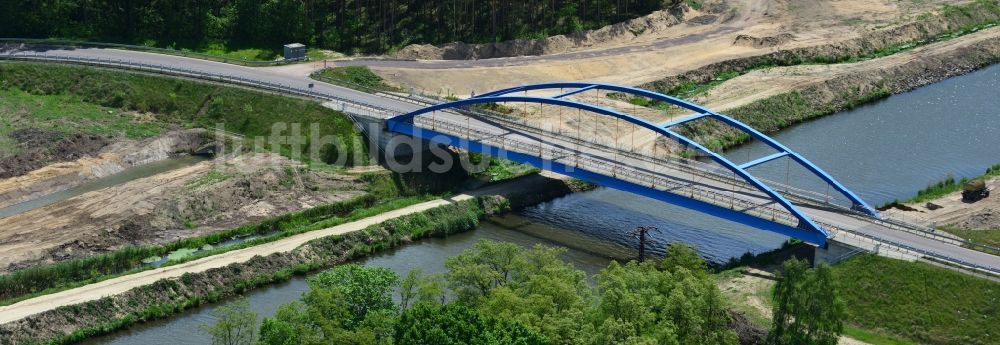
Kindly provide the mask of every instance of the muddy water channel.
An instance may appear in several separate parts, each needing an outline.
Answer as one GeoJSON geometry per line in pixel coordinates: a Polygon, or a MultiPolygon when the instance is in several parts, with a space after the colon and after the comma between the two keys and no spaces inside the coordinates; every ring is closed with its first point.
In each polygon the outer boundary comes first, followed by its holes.
{"type": "Polygon", "coordinates": [[[199,156],[180,156],[125,169],[119,173],[89,181],[78,186],[42,196],[34,199],[16,204],[0,209],[0,219],[50,205],[54,203],[90,192],[114,186],[135,180],[193,165],[209,158],[199,156]]]}
{"type": "MultiPolygon", "coordinates": [[[[1000,65],[951,79],[850,111],[792,127],[773,137],[813,161],[871,204],[908,198],[929,183],[951,175],[957,178],[979,175],[989,166],[1000,162],[1000,65]]],[[[363,264],[388,267],[401,275],[418,266],[426,273],[442,272],[444,259],[454,255],[481,239],[503,240],[527,246],[536,243],[558,244],[571,248],[564,258],[592,275],[607,263],[610,257],[630,257],[635,241],[626,231],[640,225],[653,225],[661,230],[652,236],[659,243],[653,251],[660,254],[664,245],[677,240],[692,244],[709,260],[720,262],[747,252],[760,252],[778,247],[786,237],[705,216],[688,210],[614,190],[600,188],[589,192],[574,194],[529,208],[514,214],[490,218],[477,230],[443,239],[426,240],[363,260],[363,264]]],[[[135,327],[127,331],[91,340],[87,344],[208,344],[209,338],[198,330],[198,325],[213,322],[210,314],[214,306],[208,306],[165,320],[135,327]]],[[[280,305],[296,299],[308,288],[302,278],[247,294],[251,304],[260,316],[271,316],[280,305]]],[[[754,173],[775,181],[788,181],[794,185],[822,191],[822,187],[803,172],[788,168],[783,163],[756,167],[754,173]]],[[[769,154],[764,145],[752,143],[726,153],[731,159],[740,162],[769,154]]]]}

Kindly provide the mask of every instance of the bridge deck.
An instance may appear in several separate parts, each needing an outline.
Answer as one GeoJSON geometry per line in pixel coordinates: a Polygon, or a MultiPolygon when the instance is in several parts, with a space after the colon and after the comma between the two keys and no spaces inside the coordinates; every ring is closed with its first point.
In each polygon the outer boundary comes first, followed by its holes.
{"type": "MultiPolygon", "coordinates": [[[[572,137],[575,133],[559,134],[536,128],[528,128],[522,124],[513,124],[501,119],[476,116],[471,117],[451,111],[441,111],[432,116],[424,115],[415,119],[416,127],[482,143],[509,151],[531,155],[621,180],[740,211],[759,218],[792,226],[798,222],[789,212],[774,203],[768,196],[744,183],[729,176],[697,167],[694,163],[686,166],[679,162],[665,165],[663,161],[637,153],[589,144],[582,144],[572,137]]],[[[822,226],[837,240],[850,244],[856,241],[874,241],[898,251],[911,252],[914,257],[939,255],[939,259],[948,258],[991,271],[1000,272],[1000,257],[962,247],[948,237],[913,231],[903,231],[893,224],[803,198],[793,198],[794,204],[822,226]]]]}
{"type": "MultiPolygon", "coordinates": [[[[127,68],[214,80],[335,101],[346,104],[346,111],[355,115],[385,118],[389,116],[422,108],[428,104],[415,104],[411,101],[383,97],[314,81],[304,75],[296,76],[266,68],[252,68],[182,57],[111,49],[50,47],[6,47],[0,50],[0,57],[8,58],[15,54],[24,59],[54,59],[121,68],[127,68]],[[315,88],[305,87],[314,82],[315,88]]],[[[556,161],[580,160],[594,163],[586,166],[595,172],[624,179],[635,178],[640,182],[650,179],[661,188],[677,183],[694,187],[674,189],[677,193],[694,191],[701,200],[712,200],[704,195],[733,194],[725,179],[697,174],[692,176],[689,169],[675,166],[653,166],[648,159],[627,157],[629,153],[604,150],[587,145],[577,153],[557,157],[552,154],[564,154],[569,149],[577,150],[577,143],[566,136],[546,134],[509,126],[504,128],[502,122],[468,121],[457,113],[436,119],[450,124],[454,135],[470,134],[474,132],[461,126],[468,124],[478,133],[488,134],[512,151],[530,154],[535,152],[538,138],[550,142],[541,146],[541,153],[556,161]],[[523,147],[515,148],[513,143],[520,143],[523,147]]],[[[948,239],[911,231],[903,231],[887,223],[830,210],[825,207],[799,201],[797,205],[827,229],[834,238],[850,243],[851,238],[875,240],[901,251],[913,250],[922,254],[949,258],[997,272],[1000,271],[1000,257],[960,247],[948,239]]],[[[784,210],[777,209],[760,193],[744,187],[731,202],[756,205],[748,211],[766,219],[768,211],[779,221],[790,222],[784,210]]],[[[417,120],[418,126],[427,127],[427,120],[417,120]]],[[[436,124],[427,128],[438,128],[436,124]]],[[[483,139],[482,135],[474,139],[483,139]]]]}

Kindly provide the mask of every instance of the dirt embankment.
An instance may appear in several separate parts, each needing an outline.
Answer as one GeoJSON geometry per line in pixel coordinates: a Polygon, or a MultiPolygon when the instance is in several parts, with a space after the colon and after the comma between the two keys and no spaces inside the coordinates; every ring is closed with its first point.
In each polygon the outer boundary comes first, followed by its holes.
{"type": "Polygon", "coordinates": [[[987,187],[991,192],[989,197],[973,202],[967,202],[962,200],[961,190],[930,201],[904,205],[906,208],[896,208],[886,211],[886,214],[913,220],[919,223],[941,226],[952,226],[962,229],[990,231],[1000,231],[1000,177],[992,177],[985,180],[987,187]]]}
{"type": "Polygon", "coordinates": [[[63,139],[61,134],[34,129],[16,130],[10,135],[29,150],[0,159],[0,164],[10,163],[10,166],[0,165],[0,169],[7,167],[11,177],[0,179],[0,208],[4,207],[77,186],[87,181],[115,174],[128,168],[162,160],[178,154],[189,154],[210,141],[208,132],[201,129],[172,131],[158,137],[139,141],[123,140],[112,143],[112,139],[90,135],[77,135],[63,139]]]}
{"type": "MultiPolygon", "coordinates": [[[[428,237],[475,228],[475,221],[448,219],[452,214],[461,218],[468,214],[483,216],[536,203],[573,192],[579,186],[567,180],[545,178],[537,175],[530,175],[476,192],[484,198],[470,200],[467,194],[450,198],[442,208],[423,211],[433,222],[428,229],[410,229],[415,223],[406,220],[390,221],[368,227],[368,231],[349,231],[340,236],[330,235],[309,241],[303,245],[261,255],[246,255],[247,260],[215,268],[191,271],[182,275],[174,271],[176,266],[159,270],[175,278],[159,280],[149,285],[136,285],[126,292],[109,296],[105,293],[88,302],[56,308],[0,325],[0,343],[18,344],[61,339],[76,331],[88,331],[90,336],[127,327],[133,323],[164,317],[176,312],[274,282],[287,279],[293,274],[300,274],[372,253],[374,248],[391,248],[419,238],[411,236],[410,230],[428,237]],[[499,193],[509,196],[505,200],[492,196],[499,193]]],[[[224,254],[181,265],[194,267],[201,261],[219,259],[224,254]]],[[[351,227],[352,222],[335,228],[351,227]]],[[[251,251],[268,244],[244,250],[251,251]]],[[[298,235],[307,236],[315,232],[298,235]]]]}
{"type": "MultiPolygon", "coordinates": [[[[928,15],[909,23],[884,29],[863,33],[860,37],[828,44],[780,50],[767,54],[727,60],[716,63],[641,85],[642,88],[665,92],[678,85],[687,82],[704,83],[710,81],[722,72],[731,71],[745,71],[761,67],[794,65],[807,61],[836,61],[873,54],[883,49],[933,39],[945,33],[991,21],[1000,20],[1000,14],[984,9],[974,9],[969,11],[928,15]]],[[[768,38],[758,38],[740,34],[732,44],[742,46],[752,46],[765,45],[771,41],[786,41],[792,38],[784,34],[768,38]]]]}
{"type": "Polygon", "coordinates": [[[23,175],[57,161],[71,161],[95,154],[109,144],[111,140],[102,136],[78,134],[67,138],[57,132],[31,128],[14,130],[9,136],[14,142],[19,152],[0,157],[0,180],[23,175]]]}
{"type": "Polygon", "coordinates": [[[209,161],[88,193],[20,214],[0,219],[0,248],[5,254],[0,260],[0,267],[10,271],[34,265],[106,252],[130,245],[157,244],[200,235],[287,213],[358,196],[364,193],[365,184],[355,176],[303,169],[298,163],[276,155],[261,154],[238,157],[225,162],[209,161]]]}
{"type": "Polygon", "coordinates": [[[608,44],[625,44],[644,34],[660,32],[685,21],[681,18],[689,17],[688,22],[694,25],[705,25],[725,20],[726,4],[721,1],[709,1],[704,8],[705,12],[694,11],[682,6],[674,10],[663,10],[638,18],[606,26],[598,29],[548,37],[543,39],[523,40],[515,40],[496,43],[478,44],[470,44],[458,42],[437,46],[432,45],[416,44],[405,47],[395,54],[393,58],[432,60],[470,60],[525,56],[533,56],[553,54],[608,44]]]}
{"type": "MultiPolygon", "coordinates": [[[[726,82],[700,101],[716,108],[721,104],[725,112],[759,130],[773,132],[803,121],[837,112],[886,96],[903,92],[1000,62],[1000,28],[994,27],[953,40],[937,43],[887,57],[850,64],[831,65],[827,67],[803,66],[776,68],[765,76],[749,75],[726,82]],[[735,94],[748,90],[755,90],[760,86],[778,90],[756,90],[746,97],[735,94]],[[751,100],[725,100],[728,95],[751,100]],[[735,108],[724,107],[736,103],[735,108]]],[[[964,21],[945,23],[930,20],[920,25],[910,25],[869,36],[869,40],[859,41],[850,46],[835,45],[800,51],[799,56],[789,52],[778,52],[766,58],[738,59],[711,66],[644,86],[664,91],[685,80],[704,81],[722,71],[747,69],[760,64],[782,64],[810,56],[843,56],[835,54],[865,54],[898,44],[920,40],[965,24],[964,21]],[[907,35],[908,39],[892,38],[907,35]]],[[[736,144],[747,138],[735,135],[731,128],[712,122],[704,122],[687,125],[685,130],[703,142],[719,141],[723,147],[736,144]]],[[[989,18],[1000,19],[1000,15],[988,14],[989,18]]]]}

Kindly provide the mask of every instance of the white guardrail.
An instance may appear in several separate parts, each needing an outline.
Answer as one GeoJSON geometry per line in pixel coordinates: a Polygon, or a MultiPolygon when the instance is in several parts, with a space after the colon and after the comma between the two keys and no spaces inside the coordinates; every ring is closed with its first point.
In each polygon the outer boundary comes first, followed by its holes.
{"type": "MultiPolygon", "coordinates": [[[[566,157],[571,157],[576,166],[584,165],[591,171],[622,179],[634,183],[650,186],[657,189],[740,211],[757,217],[795,226],[798,220],[786,210],[771,203],[759,204],[702,188],[698,188],[692,183],[682,183],[643,172],[634,168],[578,155],[572,151],[548,149],[542,146],[513,140],[453,123],[421,117],[416,120],[434,128],[442,127],[456,135],[476,133],[484,143],[488,142],[498,147],[524,153],[538,152],[538,156],[567,164],[566,157]]],[[[187,77],[251,87],[281,93],[341,103],[350,115],[384,119],[403,112],[402,111],[356,101],[299,87],[216,73],[209,71],[118,59],[56,56],[30,53],[0,54],[0,59],[17,60],[50,61],[111,67],[187,77]]],[[[838,227],[832,224],[816,222],[831,232],[842,232],[865,238],[909,255],[926,257],[994,274],[1000,274],[1000,268],[983,266],[920,249],[876,236],[838,227]]],[[[650,157],[622,150],[617,150],[621,154],[659,164],[667,164],[672,167],[697,171],[704,177],[719,179],[738,185],[746,183],[722,174],[716,168],[705,169],[702,162],[677,158],[665,159],[650,157]]],[[[897,230],[918,234],[925,237],[957,245],[976,245],[949,237],[937,235],[920,226],[892,220],[880,220],[863,215],[838,205],[822,202],[826,205],[840,209],[861,219],[897,230]]],[[[471,115],[490,115],[492,119],[503,119],[505,123],[529,127],[534,131],[542,130],[528,125],[524,121],[504,114],[494,113],[486,114],[477,109],[471,115]]],[[[394,99],[424,105],[435,104],[426,100],[391,94],[394,99]]],[[[604,150],[615,149],[609,146],[576,138],[565,137],[586,145],[604,150]]],[[[795,197],[812,201],[820,201],[812,197],[791,193],[795,197]]],[[[768,180],[768,184],[782,185],[768,180]]],[[[380,91],[379,95],[389,95],[380,91]]],[[[788,186],[787,191],[795,188],[788,186]]]]}

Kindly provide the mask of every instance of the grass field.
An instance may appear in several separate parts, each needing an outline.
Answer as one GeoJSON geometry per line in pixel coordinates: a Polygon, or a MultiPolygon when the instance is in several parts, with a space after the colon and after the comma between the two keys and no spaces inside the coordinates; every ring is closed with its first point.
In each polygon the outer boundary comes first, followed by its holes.
{"type": "Polygon", "coordinates": [[[857,256],[833,266],[839,293],[846,303],[849,314],[849,324],[853,327],[897,336],[924,344],[995,344],[1000,330],[1000,284],[927,264],[907,262],[865,254],[857,256]]]}
{"type": "Polygon", "coordinates": [[[0,122],[0,134],[8,133],[12,130],[27,127],[55,131],[69,135],[76,134],[90,134],[115,137],[122,136],[132,139],[137,139],[156,136],[162,132],[164,125],[151,116],[145,117],[138,113],[105,107],[85,102],[73,95],[32,95],[18,89],[0,90],[0,114],[4,115],[0,122]]]}
{"type": "MultiPolygon", "coordinates": [[[[275,61],[283,58],[283,47],[268,48],[254,47],[233,47],[220,43],[211,43],[193,47],[185,47],[165,46],[158,44],[153,40],[147,40],[144,45],[152,47],[170,48],[185,52],[209,55],[216,57],[227,59],[234,59],[250,61],[275,61]]],[[[321,60],[325,58],[325,54],[321,50],[314,48],[307,48],[307,57],[312,60],[321,60]]]]}
{"type": "MultiPolygon", "coordinates": [[[[310,152],[308,143],[314,142],[310,130],[311,126],[316,125],[321,136],[330,135],[343,143],[345,149],[363,154],[356,159],[362,164],[367,164],[367,151],[358,147],[361,141],[351,121],[341,113],[324,107],[316,102],[243,89],[176,78],[122,72],[75,66],[16,62],[18,63],[0,63],[0,92],[25,96],[19,102],[42,102],[37,107],[41,114],[66,116],[58,111],[60,101],[70,101],[81,109],[81,113],[73,116],[92,119],[98,111],[129,112],[155,114],[157,121],[189,127],[214,128],[221,126],[230,131],[239,133],[251,138],[271,136],[274,125],[285,126],[281,135],[288,135],[290,126],[299,123],[306,145],[300,146],[303,154],[310,152]]],[[[111,121],[111,125],[119,126],[133,135],[142,135],[152,129],[111,121]]],[[[334,161],[336,154],[328,146],[321,150],[323,160],[334,161]]],[[[287,153],[287,147],[282,146],[282,153],[287,153]]]]}
{"type": "Polygon", "coordinates": [[[972,242],[986,245],[994,247],[1000,247],[1000,229],[965,229],[949,226],[941,227],[938,229],[947,232],[968,240],[972,242]]]}
{"type": "Polygon", "coordinates": [[[377,91],[390,92],[397,92],[402,90],[396,87],[391,86],[385,83],[383,79],[370,70],[367,66],[347,66],[343,67],[335,67],[322,69],[311,76],[315,79],[349,87],[367,92],[377,91]]]}

